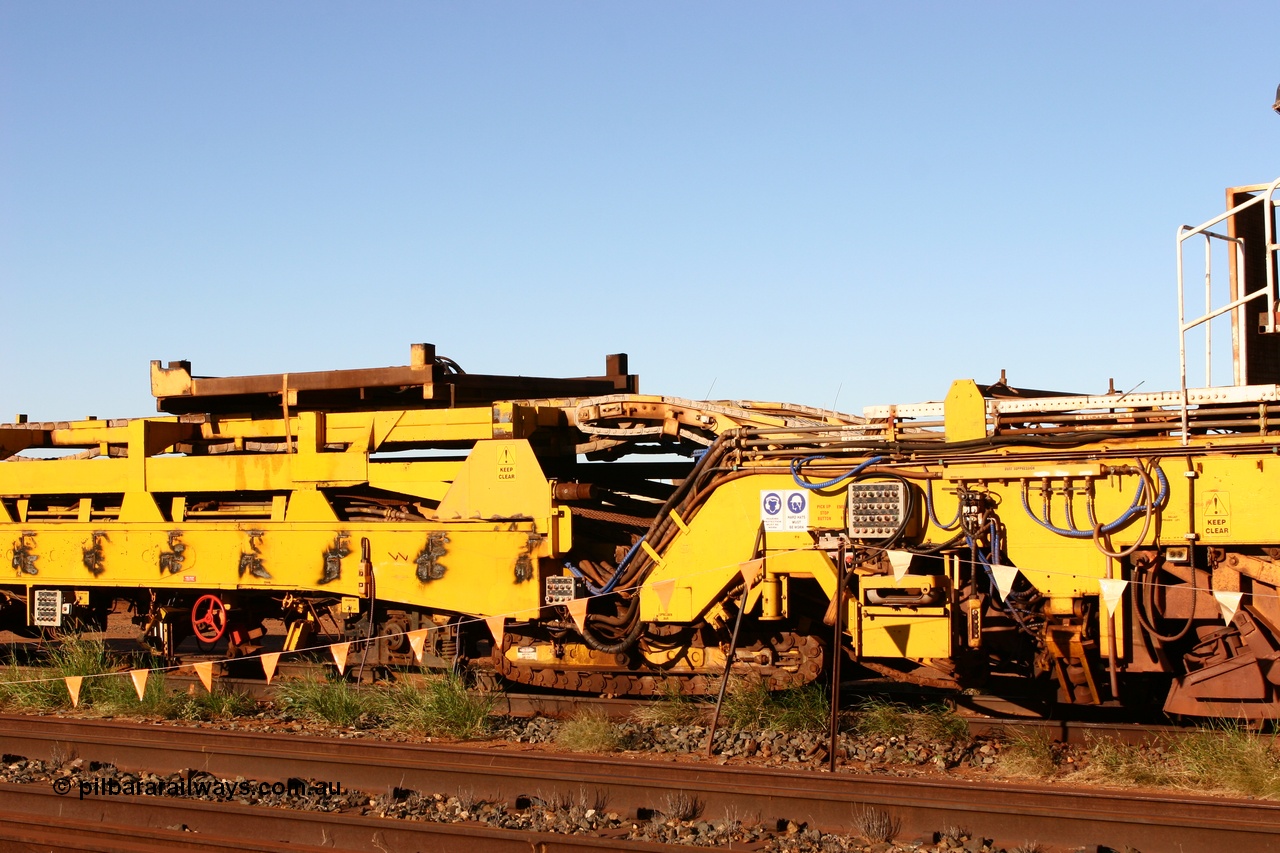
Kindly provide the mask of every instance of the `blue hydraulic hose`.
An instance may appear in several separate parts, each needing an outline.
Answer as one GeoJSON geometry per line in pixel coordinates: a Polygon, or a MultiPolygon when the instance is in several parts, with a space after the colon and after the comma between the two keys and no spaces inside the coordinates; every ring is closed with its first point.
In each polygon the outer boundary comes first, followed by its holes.
{"type": "MultiPolygon", "coordinates": [[[[1151,511],[1163,505],[1168,495],[1169,482],[1158,465],[1153,469],[1160,487],[1154,503],[1140,504],[1146,489],[1146,481],[1141,481],[1128,509],[1117,519],[1101,527],[1100,533],[1104,535],[1112,533],[1126,526],[1137,514],[1151,511]]],[[[1073,527],[1061,528],[1054,525],[1047,511],[1045,520],[1040,518],[1030,509],[1028,498],[1028,488],[1024,487],[1021,495],[1024,512],[1034,521],[1042,527],[1064,537],[1080,539],[1093,538],[1094,534],[1093,530],[1078,530],[1073,527]]],[[[1090,522],[1097,524],[1091,513],[1090,522]]]]}
{"type": "Polygon", "coordinates": [[[589,592],[593,595],[601,595],[612,592],[634,555],[644,540],[642,536],[626,554],[615,570],[614,574],[604,586],[598,587],[594,584],[575,566],[570,562],[565,562],[564,567],[584,582],[589,592]]]}
{"type": "Polygon", "coordinates": [[[871,465],[884,461],[885,457],[881,456],[873,457],[864,461],[849,471],[829,480],[817,483],[812,483],[804,480],[801,475],[803,466],[811,462],[828,458],[823,455],[816,455],[794,460],[791,464],[790,469],[794,480],[800,487],[810,490],[819,490],[833,487],[844,480],[855,477],[871,465]]]}

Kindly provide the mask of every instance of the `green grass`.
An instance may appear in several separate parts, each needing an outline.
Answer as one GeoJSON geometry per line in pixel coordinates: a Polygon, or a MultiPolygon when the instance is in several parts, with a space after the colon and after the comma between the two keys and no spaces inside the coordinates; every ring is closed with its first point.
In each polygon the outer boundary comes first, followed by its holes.
{"type": "Polygon", "coordinates": [[[372,723],[379,718],[385,707],[385,695],[374,691],[366,691],[346,681],[331,681],[316,679],[280,681],[277,693],[277,704],[279,709],[306,719],[321,721],[338,726],[348,727],[361,723],[372,723]]]}
{"type": "Polygon", "coordinates": [[[1169,737],[1143,745],[1126,744],[1110,739],[1097,739],[1089,743],[1089,763],[1081,776],[1102,783],[1125,786],[1171,787],[1271,799],[1280,798],[1280,745],[1274,735],[1261,735],[1228,723],[1169,737]]]}
{"type": "Polygon", "coordinates": [[[80,705],[94,705],[98,697],[110,694],[115,689],[107,683],[126,676],[90,677],[112,672],[115,667],[108,655],[103,641],[86,638],[77,634],[67,634],[50,649],[48,666],[42,670],[32,669],[21,671],[14,667],[6,672],[0,685],[0,701],[6,707],[24,711],[47,711],[73,707],[64,678],[71,676],[86,677],[81,686],[80,705]]]}
{"type": "Polygon", "coordinates": [[[589,708],[580,712],[560,725],[556,738],[557,745],[571,751],[601,753],[617,751],[621,744],[621,738],[616,726],[597,709],[589,708]]]}
{"type": "Polygon", "coordinates": [[[633,720],[641,725],[660,726],[688,725],[700,721],[709,707],[706,700],[689,696],[681,692],[677,686],[663,683],[663,696],[638,708],[631,715],[633,720]]]}
{"type": "Polygon", "coordinates": [[[227,720],[249,715],[255,711],[257,706],[256,700],[248,693],[216,687],[212,692],[198,690],[193,693],[176,693],[171,695],[165,714],[169,719],[200,721],[227,720]]]}
{"type": "Polygon", "coordinates": [[[424,735],[460,738],[472,738],[484,735],[489,730],[489,715],[497,701],[498,696],[469,691],[463,679],[455,674],[427,676],[421,683],[399,682],[388,689],[383,713],[393,726],[424,735]]]}
{"type": "Polygon", "coordinates": [[[729,687],[721,713],[721,721],[725,726],[737,729],[793,732],[804,731],[822,731],[828,726],[829,700],[821,686],[811,684],[790,690],[771,692],[763,681],[732,681],[729,687]]]}
{"type": "Polygon", "coordinates": [[[1057,770],[1058,760],[1051,735],[1047,732],[1037,729],[1013,729],[1006,733],[1006,742],[998,757],[997,764],[1000,771],[1006,775],[1040,778],[1052,775],[1057,770]]]}
{"type": "Polygon", "coordinates": [[[903,704],[875,698],[863,703],[855,712],[853,726],[854,731],[861,736],[903,737],[912,736],[926,740],[959,743],[967,743],[971,737],[966,721],[944,706],[932,705],[914,710],[903,704]]]}

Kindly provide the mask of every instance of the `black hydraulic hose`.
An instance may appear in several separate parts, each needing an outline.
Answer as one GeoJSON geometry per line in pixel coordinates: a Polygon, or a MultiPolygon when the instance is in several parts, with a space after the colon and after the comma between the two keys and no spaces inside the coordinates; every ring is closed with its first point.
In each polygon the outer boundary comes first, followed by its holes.
{"type": "Polygon", "coordinates": [[[595,651],[605,654],[620,654],[633,647],[641,632],[643,623],[639,616],[639,596],[632,598],[633,603],[629,611],[633,615],[632,624],[626,634],[618,641],[614,643],[605,642],[595,635],[587,625],[585,620],[579,631],[586,646],[595,651]]]}

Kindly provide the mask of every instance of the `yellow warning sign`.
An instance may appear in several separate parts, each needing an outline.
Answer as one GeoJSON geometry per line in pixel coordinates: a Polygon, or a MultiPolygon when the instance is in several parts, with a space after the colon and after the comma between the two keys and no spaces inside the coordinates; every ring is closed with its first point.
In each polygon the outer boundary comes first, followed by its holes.
{"type": "Polygon", "coordinates": [[[1230,503],[1228,491],[1207,491],[1203,497],[1202,514],[1205,535],[1215,536],[1230,535],[1230,503]]]}
{"type": "Polygon", "coordinates": [[[498,480],[515,480],[515,475],[514,471],[515,465],[515,455],[510,447],[503,447],[500,452],[498,458],[498,480]]]}

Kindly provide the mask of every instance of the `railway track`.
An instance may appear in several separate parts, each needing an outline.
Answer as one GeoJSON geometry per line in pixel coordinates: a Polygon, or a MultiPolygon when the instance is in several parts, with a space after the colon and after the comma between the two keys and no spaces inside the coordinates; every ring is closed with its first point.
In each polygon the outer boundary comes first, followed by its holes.
{"type": "MultiPolygon", "coordinates": [[[[34,758],[72,755],[122,768],[163,774],[191,768],[221,776],[268,780],[292,777],[338,781],[346,788],[377,794],[396,788],[430,792],[469,791],[478,797],[512,801],[524,795],[606,796],[611,809],[640,817],[661,807],[674,790],[698,796],[710,817],[728,810],[848,833],[855,807],[881,808],[903,822],[902,839],[927,834],[946,826],[964,825],[1011,847],[1032,839],[1067,847],[1107,845],[1113,848],[1188,853],[1229,849],[1280,853],[1280,804],[1182,794],[1095,790],[1007,783],[977,784],[925,779],[656,762],[635,758],[571,756],[474,747],[375,742],[190,729],[149,724],[1,716],[3,752],[34,758]]],[[[328,816],[307,812],[289,818],[315,828],[294,837],[300,844],[323,842],[328,816]]],[[[84,808],[111,808],[124,798],[86,798],[84,808]]],[[[212,835],[218,835],[218,807],[207,813],[212,835]]],[[[265,844],[275,836],[253,835],[265,844]]],[[[184,817],[180,822],[204,832],[184,817]]]]}

